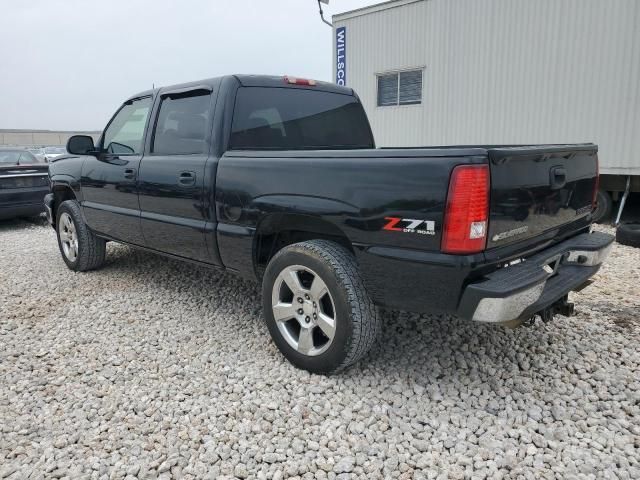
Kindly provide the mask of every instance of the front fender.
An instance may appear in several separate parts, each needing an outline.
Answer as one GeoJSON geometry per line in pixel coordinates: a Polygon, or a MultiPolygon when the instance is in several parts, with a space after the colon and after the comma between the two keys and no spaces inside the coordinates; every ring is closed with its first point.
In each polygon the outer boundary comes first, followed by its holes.
{"type": "Polygon", "coordinates": [[[82,203],[82,193],[80,185],[79,179],[73,176],[66,174],[50,174],[50,186],[51,192],[55,192],[57,189],[66,188],[71,190],[78,201],[82,203]]]}

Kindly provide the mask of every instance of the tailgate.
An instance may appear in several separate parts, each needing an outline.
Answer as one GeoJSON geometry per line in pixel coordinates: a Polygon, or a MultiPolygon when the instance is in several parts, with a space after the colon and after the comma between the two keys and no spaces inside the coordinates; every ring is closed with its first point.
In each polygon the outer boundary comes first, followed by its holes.
{"type": "Polygon", "coordinates": [[[533,238],[545,232],[575,223],[585,224],[586,217],[591,215],[594,190],[596,188],[598,164],[597,157],[597,146],[590,144],[578,145],[539,146],[521,147],[499,147],[488,149],[491,174],[491,191],[489,233],[487,243],[487,248],[497,247],[533,238]]]}

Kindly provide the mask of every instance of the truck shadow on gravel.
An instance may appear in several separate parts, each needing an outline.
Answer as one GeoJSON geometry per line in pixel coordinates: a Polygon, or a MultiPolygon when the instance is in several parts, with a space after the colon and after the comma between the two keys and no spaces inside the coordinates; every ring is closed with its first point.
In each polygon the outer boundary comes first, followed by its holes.
{"type": "MultiPolygon", "coordinates": [[[[439,388],[487,388],[513,396],[531,395],[533,391],[536,396],[556,391],[558,379],[568,374],[573,374],[585,355],[608,357],[607,346],[587,330],[579,331],[581,323],[589,320],[588,315],[569,319],[558,317],[554,322],[510,330],[506,328],[470,322],[448,315],[422,315],[405,312],[384,311],[383,331],[380,340],[362,362],[339,376],[359,383],[361,378],[377,379],[381,388],[397,381],[426,387],[437,384],[439,388]]],[[[185,299],[202,297],[203,288],[210,287],[201,308],[215,310],[232,296],[242,299],[238,307],[249,313],[236,322],[255,324],[250,331],[237,325],[236,345],[231,348],[247,348],[247,336],[255,335],[255,328],[263,335],[269,335],[262,319],[260,288],[258,284],[221,271],[184,263],[127,247],[109,245],[107,262],[100,274],[121,276],[125,274],[153,289],[174,290],[178,288],[185,299]]],[[[265,354],[270,361],[287,363],[273,346],[266,351],[256,355],[256,362],[264,361],[265,354]]],[[[198,318],[188,318],[194,328],[207,328],[212,338],[216,338],[218,325],[212,324],[202,326],[198,318]]]]}

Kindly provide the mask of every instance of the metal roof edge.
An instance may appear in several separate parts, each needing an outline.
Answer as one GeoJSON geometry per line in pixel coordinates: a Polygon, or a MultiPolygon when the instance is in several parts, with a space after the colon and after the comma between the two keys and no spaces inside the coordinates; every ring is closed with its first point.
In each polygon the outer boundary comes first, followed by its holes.
{"type": "Polygon", "coordinates": [[[353,18],[403,6],[409,4],[426,1],[428,0],[388,0],[388,1],[341,13],[333,15],[332,19],[334,23],[353,18]]]}

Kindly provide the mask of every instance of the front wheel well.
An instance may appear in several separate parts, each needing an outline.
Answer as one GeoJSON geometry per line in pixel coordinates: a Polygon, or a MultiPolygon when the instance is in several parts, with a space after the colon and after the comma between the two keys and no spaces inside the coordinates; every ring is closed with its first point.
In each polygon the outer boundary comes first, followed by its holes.
{"type": "Polygon", "coordinates": [[[54,202],[52,211],[54,224],[56,219],[58,206],[67,200],[78,200],[73,190],[69,186],[65,185],[56,185],[52,187],[52,192],[54,196],[54,202]]]}

